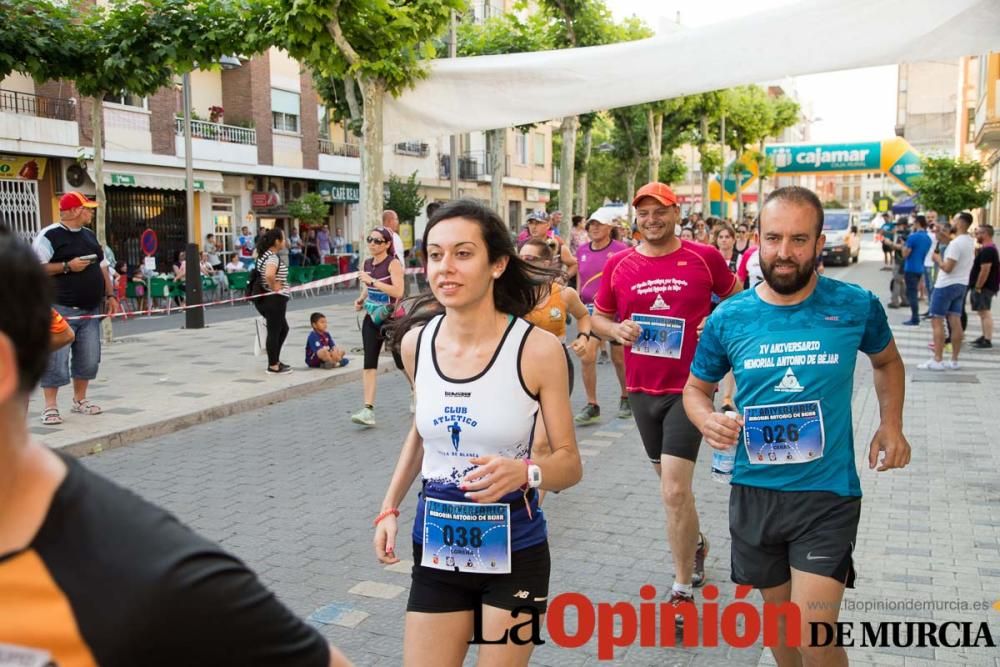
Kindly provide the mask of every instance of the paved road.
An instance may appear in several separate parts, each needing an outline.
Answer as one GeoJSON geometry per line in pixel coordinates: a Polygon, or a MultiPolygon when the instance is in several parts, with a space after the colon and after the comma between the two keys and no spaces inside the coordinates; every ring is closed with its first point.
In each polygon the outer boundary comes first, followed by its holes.
{"type": "MultiPolygon", "coordinates": [[[[305,617],[326,606],[337,623],[317,627],[361,665],[400,665],[402,622],[409,579],[407,568],[381,568],[370,551],[370,521],[379,504],[409,422],[409,390],[403,378],[397,373],[381,377],[377,404],[378,428],[363,431],[348,421],[360,400],[357,382],[87,458],[86,464],[177,513],[183,520],[246,559],[292,608],[305,617]]],[[[1000,595],[1000,453],[989,444],[1000,423],[993,406],[1000,376],[1000,359],[989,352],[969,352],[963,373],[934,378],[911,368],[926,356],[927,327],[896,332],[908,365],[907,433],[914,448],[914,462],[907,471],[877,475],[862,468],[861,477],[866,496],[857,549],[861,586],[847,596],[852,600],[874,603],[897,600],[996,600],[1000,595]]],[[[553,557],[552,595],[577,590],[595,601],[639,603],[638,589],[648,582],[664,594],[672,581],[656,479],[646,463],[633,423],[608,417],[603,424],[577,431],[586,470],[580,486],[546,500],[553,557]]],[[[721,586],[721,604],[734,597],[728,578],[727,487],[710,481],[708,453],[703,453],[696,469],[695,488],[703,528],[713,545],[708,561],[709,579],[721,586]]],[[[747,649],[627,648],[615,653],[616,665],[707,665],[772,664],[759,644],[747,649]]],[[[999,664],[992,649],[909,648],[852,649],[852,665],[999,664]]],[[[867,361],[860,361],[854,396],[858,465],[877,422],[877,406],[867,361]]],[[[846,611],[845,620],[986,620],[1000,639],[1000,613],[940,611],[846,611]]],[[[868,240],[862,264],[827,272],[884,292],[888,274],[878,271],[878,251],[868,240]]],[[[535,651],[534,665],[587,665],[597,662],[594,641],[577,650],[559,649],[550,642],[535,651]]],[[[611,366],[599,366],[600,394],[609,408],[615,399],[611,366]]],[[[401,508],[406,524],[413,519],[413,494],[401,508]]],[[[577,408],[584,402],[578,386],[573,403],[577,408]]],[[[893,310],[889,317],[895,326],[903,314],[893,310]]],[[[969,331],[978,336],[978,322],[969,331]]]]}

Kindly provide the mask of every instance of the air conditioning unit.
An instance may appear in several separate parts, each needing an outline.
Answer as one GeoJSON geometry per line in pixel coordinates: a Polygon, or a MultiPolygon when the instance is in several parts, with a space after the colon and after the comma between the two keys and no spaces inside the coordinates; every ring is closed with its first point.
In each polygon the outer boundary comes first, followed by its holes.
{"type": "Polygon", "coordinates": [[[94,182],[88,173],[86,167],[75,161],[67,160],[62,160],[59,165],[60,175],[57,184],[59,191],[55,194],[62,194],[69,191],[77,191],[89,196],[96,196],[96,187],[94,182]]]}

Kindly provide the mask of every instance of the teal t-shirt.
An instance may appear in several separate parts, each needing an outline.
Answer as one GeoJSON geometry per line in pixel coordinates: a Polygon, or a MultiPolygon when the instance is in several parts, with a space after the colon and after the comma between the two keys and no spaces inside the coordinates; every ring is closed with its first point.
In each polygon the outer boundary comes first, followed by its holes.
{"type": "Polygon", "coordinates": [[[705,382],[718,382],[732,368],[737,383],[736,406],[745,418],[731,483],[783,491],[827,491],[843,496],[862,496],[854,458],[851,400],[857,353],[877,354],[893,340],[884,309],[875,295],[859,286],[820,276],[814,292],[804,301],[793,306],[775,306],[762,301],[753,288],[722,303],[709,318],[699,341],[690,372],[705,382]]]}

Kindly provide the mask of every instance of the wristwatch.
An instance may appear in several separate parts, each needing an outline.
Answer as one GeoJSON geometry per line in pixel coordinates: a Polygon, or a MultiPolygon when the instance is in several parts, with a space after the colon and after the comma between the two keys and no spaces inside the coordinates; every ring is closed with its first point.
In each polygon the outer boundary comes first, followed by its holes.
{"type": "Polygon", "coordinates": [[[540,467],[533,463],[527,458],[528,488],[537,488],[541,486],[542,482],[542,475],[540,467]]]}
{"type": "Polygon", "coordinates": [[[63,269],[62,273],[64,274],[68,274],[70,272],[69,263],[68,261],[65,261],[61,264],[63,264],[63,269]]]}

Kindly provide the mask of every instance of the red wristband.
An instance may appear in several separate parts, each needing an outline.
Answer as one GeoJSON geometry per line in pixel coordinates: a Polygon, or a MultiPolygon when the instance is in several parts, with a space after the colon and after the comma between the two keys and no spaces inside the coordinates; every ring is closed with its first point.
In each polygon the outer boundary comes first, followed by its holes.
{"type": "Polygon", "coordinates": [[[390,508],[382,512],[377,516],[373,522],[373,527],[378,525],[383,519],[392,514],[394,517],[398,517],[400,513],[398,509],[394,508],[390,508]]]}

